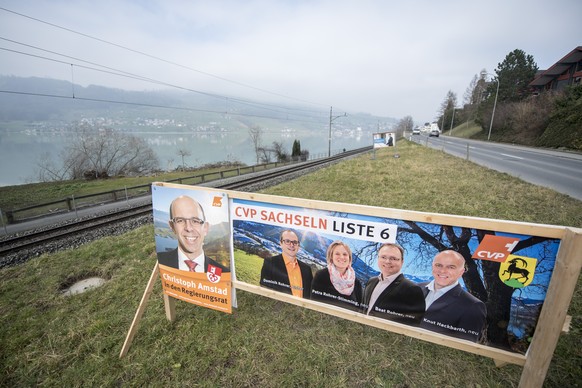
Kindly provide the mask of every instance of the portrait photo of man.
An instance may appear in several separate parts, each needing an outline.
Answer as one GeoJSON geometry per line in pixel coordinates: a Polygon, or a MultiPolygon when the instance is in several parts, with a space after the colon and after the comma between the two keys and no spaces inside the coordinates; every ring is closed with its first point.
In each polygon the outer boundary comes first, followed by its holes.
{"type": "Polygon", "coordinates": [[[303,298],[310,298],[311,294],[311,287],[313,279],[312,269],[309,265],[300,261],[297,257],[300,247],[300,241],[296,232],[292,230],[284,230],[280,236],[280,241],[281,253],[272,257],[264,259],[261,271],[260,282],[260,286],[303,298]]]}
{"type": "Polygon", "coordinates": [[[222,272],[229,272],[229,268],[221,264],[204,253],[204,245],[205,239],[210,229],[210,225],[205,215],[205,211],[199,202],[187,195],[180,195],[171,202],[169,210],[169,226],[178,242],[178,246],[174,249],[167,251],[162,251],[157,253],[159,264],[185,271],[204,273],[209,271],[209,268],[220,268],[222,272]]]}
{"type": "Polygon", "coordinates": [[[429,330],[476,342],[480,339],[485,327],[487,313],[485,304],[480,300],[463,289],[458,281],[465,272],[465,258],[459,253],[452,250],[445,250],[435,255],[432,264],[433,281],[420,283],[425,296],[426,311],[424,315],[420,326],[429,330]]]}
{"type": "Polygon", "coordinates": [[[380,274],[369,279],[365,287],[363,300],[364,314],[379,317],[403,323],[415,325],[419,324],[425,309],[424,296],[420,287],[410,280],[405,278],[402,272],[402,268],[404,261],[404,250],[400,245],[391,243],[384,243],[378,251],[378,266],[380,270],[380,274]]]}

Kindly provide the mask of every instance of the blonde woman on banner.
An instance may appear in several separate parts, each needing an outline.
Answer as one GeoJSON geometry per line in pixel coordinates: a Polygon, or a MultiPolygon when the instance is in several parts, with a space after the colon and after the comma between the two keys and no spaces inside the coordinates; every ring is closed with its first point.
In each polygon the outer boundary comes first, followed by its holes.
{"type": "Polygon", "coordinates": [[[327,267],[317,271],[313,279],[312,288],[311,299],[355,311],[359,311],[362,298],[362,286],[356,275],[352,265],[352,252],[348,245],[340,241],[335,241],[328,247],[326,256],[327,262],[327,267]]]}

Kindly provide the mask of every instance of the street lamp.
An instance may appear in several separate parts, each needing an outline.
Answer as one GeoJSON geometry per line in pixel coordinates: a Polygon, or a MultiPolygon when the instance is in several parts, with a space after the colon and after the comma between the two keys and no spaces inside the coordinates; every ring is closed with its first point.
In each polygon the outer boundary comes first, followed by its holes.
{"type": "Polygon", "coordinates": [[[330,111],[329,130],[329,136],[328,141],[329,139],[328,148],[328,157],[332,156],[331,155],[331,149],[332,129],[332,122],[336,119],[340,117],[344,117],[347,116],[347,113],[342,114],[344,115],[333,116],[332,111],[332,109],[334,108],[330,107],[330,111]]]}
{"type": "MultiPolygon", "coordinates": [[[[454,105],[453,108],[451,123],[450,127],[449,136],[451,136],[452,135],[452,131],[453,127],[455,112],[456,108],[454,105]]],[[[444,129],[443,127],[443,131],[444,133],[444,129]]]]}
{"type": "MultiPolygon", "coordinates": [[[[496,105],[498,96],[499,86],[499,81],[498,76],[496,80],[497,84],[496,93],[494,103],[491,120],[489,130],[488,136],[487,140],[489,141],[490,139],[492,127],[493,122],[495,113],[496,105]]],[[[489,73],[488,73],[486,74],[493,75],[489,73]]]]}

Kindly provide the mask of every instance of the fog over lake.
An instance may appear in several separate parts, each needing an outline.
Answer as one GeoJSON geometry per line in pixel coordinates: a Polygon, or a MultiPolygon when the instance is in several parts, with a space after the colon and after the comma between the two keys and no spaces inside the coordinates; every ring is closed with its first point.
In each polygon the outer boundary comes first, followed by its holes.
{"type": "MultiPolygon", "coordinates": [[[[132,135],[145,139],[158,156],[160,169],[166,171],[173,170],[182,164],[182,159],[178,153],[179,149],[191,150],[191,156],[184,157],[184,164],[189,167],[196,167],[209,163],[225,161],[239,161],[248,165],[255,165],[256,158],[249,135],[245,132],[203,133],[159,132],[131,132],[132,135]]],[[[45,153],[50,153],[55,162],[71,135],[60,132],[40,133],[33,131],[0,131],[0,186],[16,185],[37,182],[38,164],[45,153]]],[[[298,133],[286,131],[264,131],[262,144],[268,147],[275,141],[282,143],[286,151],[290,154],[294,139],[300,140],[302,150],[309,150],[310,158],[327,156],[329,144],[328,135],[324,130],[318,133],[298,133]]],[[[360,130],[333,132],[331,146],[332,154],[346,150],[372,145],[372,132],[360,130]]]]}

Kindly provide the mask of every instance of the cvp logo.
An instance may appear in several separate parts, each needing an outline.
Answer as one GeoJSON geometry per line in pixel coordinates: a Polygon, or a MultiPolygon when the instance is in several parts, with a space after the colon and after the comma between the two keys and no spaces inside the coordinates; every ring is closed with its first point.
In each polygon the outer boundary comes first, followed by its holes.
{"type": "Polygon", "coordinates": [[[502,262],[507,255],[506,253],[492,252],[487,251],[483,250],[484,251],[479,251],[472,257],[474,258],[502,262]]]}
{"type": "Polygon", "coordinates": [[[222,197],[220,196],[215,196],[213,199],[212,207],[222,207],[222,197]]]}
{"type": "Polygon", "coordinates": [[[505,262],[508,256],[513,250],[520,240],[517,238],[492,235],[487,234],[483,239],[471,257],[474,259],[488,260],[502,263],[505,262]]]}

